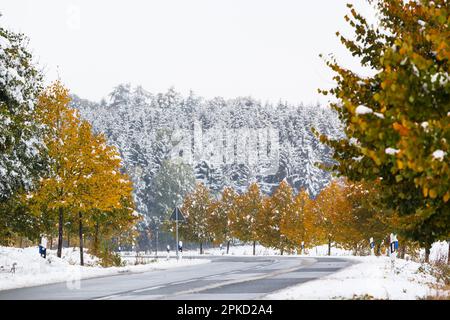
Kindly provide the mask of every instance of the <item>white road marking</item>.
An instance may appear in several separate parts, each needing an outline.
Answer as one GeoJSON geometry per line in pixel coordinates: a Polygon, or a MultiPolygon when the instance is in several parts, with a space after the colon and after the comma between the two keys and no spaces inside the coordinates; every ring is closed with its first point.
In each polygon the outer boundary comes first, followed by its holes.
{"type": "Polygon", "coordinates": [[[151,287],[137,290],[131,291],[134,293],[138,293],[148,291],[155,290],[163,287],[165,286],[154,286],[156,287],[151,287]]]}
{"type": "Polygon", "coordinates": [[[196,281],[198,281],[198,279],[190,279],[192,280],[181,281],[177,282],[169,283],[169,285],[176,285],[188,283],[196,281]]]}
{"type": "Polygon", "coordinates": [[[93,299],[96,300],[106,300],[121,296],[120,294],[113,294],[115,295],[111,295],[99,298],[93,299]]]}

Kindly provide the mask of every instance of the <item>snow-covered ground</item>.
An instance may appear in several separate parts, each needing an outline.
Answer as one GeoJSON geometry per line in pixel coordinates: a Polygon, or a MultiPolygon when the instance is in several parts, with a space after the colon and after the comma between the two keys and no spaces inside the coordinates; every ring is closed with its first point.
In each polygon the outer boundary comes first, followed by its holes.
{"type": "MultiPolygon", "coordinates": [[[[448,253],[448,243],[444,241],[433,243],[430,254],[430,261],[446,260],[448,253]]],[[[227,255],[240,256],[249,256],[253,255],[253,246],[249,243],[244,245],[230,245],[229,254],[227,255]]],[[[300,256],[319,257],[328,255],[328,245],[322,245],[311,248],[306,248],[305,253],[300,256]]],[[[265,247],[258,244],[255,249],[256,255],[261,256],[280,256],[280,250],[265,247]]],[[[213,256],[220,255],[226,255],[226,246],[222,246],[222,250],[218,247],[204,249],[204,256],[213,255],[213,256]]],[[[353,256],[353,251],[332,246],[331,251],[331,256],[353,256]]],[[[185,257],[194,257],[200,255],[199,250],[185,249],[183,253],[185,257]]],[[[417,257],[423,260],[425,255],[425,250],[423,249],[418,252],[417,257]]],[[[284,253],[284,256],[299,256],[296,254],[292,254],[284,253]]],[[[165,252],[158,252],[159,256],[167,254],[165,252]]],[[[175,251],[171,250],[170,255],[175,256],[175,251]]],[[[135,256],[135,252],[130,252],[128,255],[135,256]]],[[[411,258],[407,255],[406,257],[408,261],[411,258]]]]}
{"type": "Polygon", "coordinates": [[[396,260],[394,269],[392,268],[390,258],[386,257],[369,257],[347,257],[347,259],[354,260],[355,264],[337,273],[332,274],[319,279],[285,289],[266,296],[265,299],[293,299],[297,300],[310,299],[379,299],[408,300],[419,299],[438,294],[442,295],[449,295],[450,293],[442,291],[437,292],[434,286],[438,285],[436,278],[430,274],[430,265],[399,259],[396,260]]]}
{"type": "MultiPolygon", "coordinates": [[[[228,255],[235,256],[253,256],[253,247],[250,243],[244,245],[230,245],[230,247],[228,255]]],[[[258,244],[255,249],[256,256],[280,256],[280,250],[265,247],[258,244]]],[[[327,245],[323,245],[308,249],[306,249],[306,253],[300,256],[323,256],[327,255],[328,249],[327,245]]],[[[202,251],[204,251],[203,256],[213,255],[212,256],[226,255],[226,246],[223,246],[221,250],[218,246],[211,248],[207,248],[202,251]]],[[[332,247],[331,254],[333,256],[349,256],[353,254],[352,251],[332,247]]],[[[188,257],[194,257],[200,255],[199,249],[184,249],[183,256],[188,257]]],[[[122,252],[123,257],[126,259],[129,257],[134,259],[136,252],[122,252]]],[[[168,254],[164,251],[159,251],[157,256],[165,256],[168,254]]],[[[149,256],[154,255],[154,252],[147,252],[146,254],[142,252],[141,254],[149,256]]],[[[289,254],[285,252],[283,256],[299,256],[296,254],[289,254]]],[[[176,255],[175,251],[171,249],[170,254],[172,257],[176,255]]]]}
{"type": "MultiPolygon", "coordinates": [[[[395,269],[391,269],[389,257],[354,257],[350,251],[332,247],[331,255],[344,257],[353,260],[355,264],[337,273],[271,294],[266,298],[273,299],[345,299],[362,298],[385,299],[416,299],[436,294],[437,281],[430,273],[430,265],[408,260],[397,259],[395,269]]],[[[133,252],[121,254],[126,266],[105,268],[99,266],[99,259],[85,253],[85,267],[79,267],[79,250],[74,248],[64,249],[62,258],[56,258],[56,250],[48,250],[47,260],[39,256],[37,246],[23,249],[7,247],[0,247],[0,290],[39,285],[66,281],[68,286],[77,286],[80,279],[117,274],[125,272],[142,272],[211,262],[204,256],[225,255],[226,248],[220,249],[219,247],[206,249],[202,259],[194,259],[199,256],[199,250],[185,250],[183,254],[184,259],[178,261],[174,258],[175,252],[171,250],[171,258],[167,260],[163,258],[156,260],[149,254],[137,259],[141,264],[135,265],[137,255],[133,252]],[[17,264],[15,274],[9,273],[13,263],[17,264]]],[[[446,259],[448,252],[448,242],[438,242],[433,245],[430,258],[434,261],[446,259]]],[[[240,256],[251,256],[253,252],[252,244],[231,246],[229,255],[240,256]]],[[[329,248],[325,245],[308,249],[304,256],[315,257],[326,256],[329,248]]],[[[256,254],[260,256],[280,256],[280,251],[256,245],[256,254]]],[[[165,252],[159,252],[160,257],[164,256],[165,252]]]]}
{"type": "Polygon", "coordinates": [[[62,258],[57,258],[55,250],[47,250],[47,259],[40,258],[37,247],[31,247],[23,249],[8,247],[0,247],[0,290],[33,286],[66,281],[68,286],[76,286],[79,280],[89,278],[116,274],[128,272],[144,272],[154,270],[171,268],[211,262],[206,259],[182,259],[180,262],[175,259],[169,259],[147,260],[145,264],[134,265],[130,263],[123,267],[115,267],[103,268],[98,263],[98,259],[88,254],[84,254],[84,258],[86,266],[83,267],[79,266],[79,250],[74,248],[64,248],[62,258]],[[15,262],[17,264],[15,273],[9,272],[15,262]]]}
{"type": "MultiPolygon", "coordinates": [[[[431,273],[431,265],[412,261],[410,257],[406,255],[406,259],[396,259],[395,267],[392,271],[390,258],[386,256],[378,257],[369,256],[361,257],[354,257],[352,251],[338,248],[331,247],[331,256],[341,256],[354,261],[355,264],[344,270],[321,279],[285,289],[267,296],[267,299],[351,299],[358,298],[381,299],[418,299],[438,295],[445,295],[450,296],[450,292],[437,289],[442,286],[431,273]]],[[[430,254],[430,262],[446,261],[448,253],[448,242],[434,242],[430,254]]],[[[253,254],[253,245],[230,246],[229,255],[242,256],[248,256],[253,254]]],[[[306,249],[304,256],[315,257],[328,256],[328,245],[324,245],[306,249]]],[[[256,245],[256,255],[273,256],[280,256],[280,251],[256,245]]],[[[205,255],[220,255],[225,254],[226,248],[217,248],[205,249],[205,255]]],[[[188,250],[184,255],[195,256],[199,254],[199,250],[188,250]]],[[[424,258],[425,253],[423,249],[416,255],[420,259],[424,258]]],[[[289,255],[293,257],[298,255],[289,255]]]]}

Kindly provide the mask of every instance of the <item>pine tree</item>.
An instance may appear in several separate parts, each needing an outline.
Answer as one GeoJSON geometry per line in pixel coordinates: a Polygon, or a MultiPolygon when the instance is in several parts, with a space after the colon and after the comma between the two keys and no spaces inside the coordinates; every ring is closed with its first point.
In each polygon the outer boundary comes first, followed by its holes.
{"type": "Polygon", "coordinates": [[[152,180],[151,191],[149,195],[151,197],[154,204],[152,207],[152,214],[156,216],[167,216],[177,206],[181,205],[182,202],[185,195],[193,191],[195,184],[195,179],[192,168],[188,165],[178,161],[164,160],[161,167],[152,180]]]}
{"type": "MultiPolygon", "coordinates": [[[[45,148],[42,140],[43,130],[42,125],[35,119],[35,105],[39,94],[42,89],[42,75],[34,65],[31,53],[27,49],[27,39],[21,34],[17,34],[0,27],[0,210],[4,211],[1,207],[15,192],[23,189],[29,190],[34,186],[36,181],[46,170],[45,148]]],[[[0,217],[0,225],[2,230],[4,225],[0,217]]]]}
{"type": "Polygon", "coordinates": [[[74,97],[72,104],[79,109],[83,117],[91,122],[96,132],[104,132],[109,142],[118,148],[135,187],[134,194],[138,211],[146,213],[149,217],[159,212],[154,181],[159,171],[164,169],[163,162],[168,161],[180,160],[193,169],[197,181],[208,187],[215,196],[220,194],[227,185],[240,193],[245,192],[251,183],[256,181],[265,195],[271,194],[284,178],[297,192],[302,188],[307,189],[313,197],[326,185],[330,178],[330,174],[319,168],[316,163],[330,163],[330,150],[322,146],[311,131],[312,124],[318,125],[319,131],[337,137],[341,135],[338,120],[335,112],[323,108],[284,104],[277,109],[269,103],[263,104],[254,99],[246,97],[226,100],[219,97],[209,100],[197,96],[192,93],[188,97],[183,97],[173,89],[166,93],[152,95],[141,88],[133,88],[128,85],[122,85],[114,89],[109,102],[94,103],[74,97]],[[252,148],[242,149],[242,142],[255,144],[252,148]],[[185,154],[190,153],[186,158],[180,156],[181,149],[185,154]],[[218,153],[215,147],[221,148],[222,154],[218,153]],[[279,137],[280,146],[276,141],[279,137]],[[255,135],[259,129],[259,136],[255,135]],[[202,146],[196,145],[198,141],[202,146]]]}

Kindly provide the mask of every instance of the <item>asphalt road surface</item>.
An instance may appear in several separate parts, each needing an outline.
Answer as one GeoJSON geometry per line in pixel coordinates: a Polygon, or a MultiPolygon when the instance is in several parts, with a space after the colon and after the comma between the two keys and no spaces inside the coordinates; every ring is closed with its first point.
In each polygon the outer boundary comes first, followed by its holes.
{"type": "Polygon", "coordinates": [[[125,300],[130,299],[137,300],[170,299],[195,300],[200,299],[217,300],[264,299],[264,295],[295,285],[316,279],[328,275],[348,266],[353,263],[343,258],[266,257],[207,256],[211,263],[140,273],[129,273],[83,280],[79,283],[79,288],[68,286],[66,282],[62,283],[10,290],[0,291],[0,300],[17,299],[22,300],[35,299],[44,300],[48,299],[59,300],[80,299],[103,300],[125,300]]]}

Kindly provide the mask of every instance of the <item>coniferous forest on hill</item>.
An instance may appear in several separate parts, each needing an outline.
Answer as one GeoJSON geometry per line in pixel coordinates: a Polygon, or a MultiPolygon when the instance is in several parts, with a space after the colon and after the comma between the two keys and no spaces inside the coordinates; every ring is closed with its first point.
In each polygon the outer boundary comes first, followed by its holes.
{"type": "Polygon", "coordinates": [[[79,110],[83,118],[91,123],[95,131],[105,133],[109,143],[117,147],[123,160],[125,169],[133,181],[137,209],[148,216],[166,215],[168,209],[180,203],[184,195],[192,190],[196,181],[205,184],[213,194],[219,195],[226,186],[243,193],[251,183],[257,182],[264,194],[271,195],[284,178],[297,192],[304,188],[311,197],[315,197],[331,179],[331,172],[319,168],[320,164],[332,164],[330,149],[320,142],[314,130],[338,140],[343,134],[336,112],[318,105],[314,106],[296,105],[280,102],[276,104],[262,102],[250,97],[240,97],[233,99],[216,98],[206,99],[191,93],[186,98],[171,87],[166,93],[151,94],[140,87],[133,87],[128,84],[120,84],[99,104],[72,95],[71,106],[79,110]]]}

